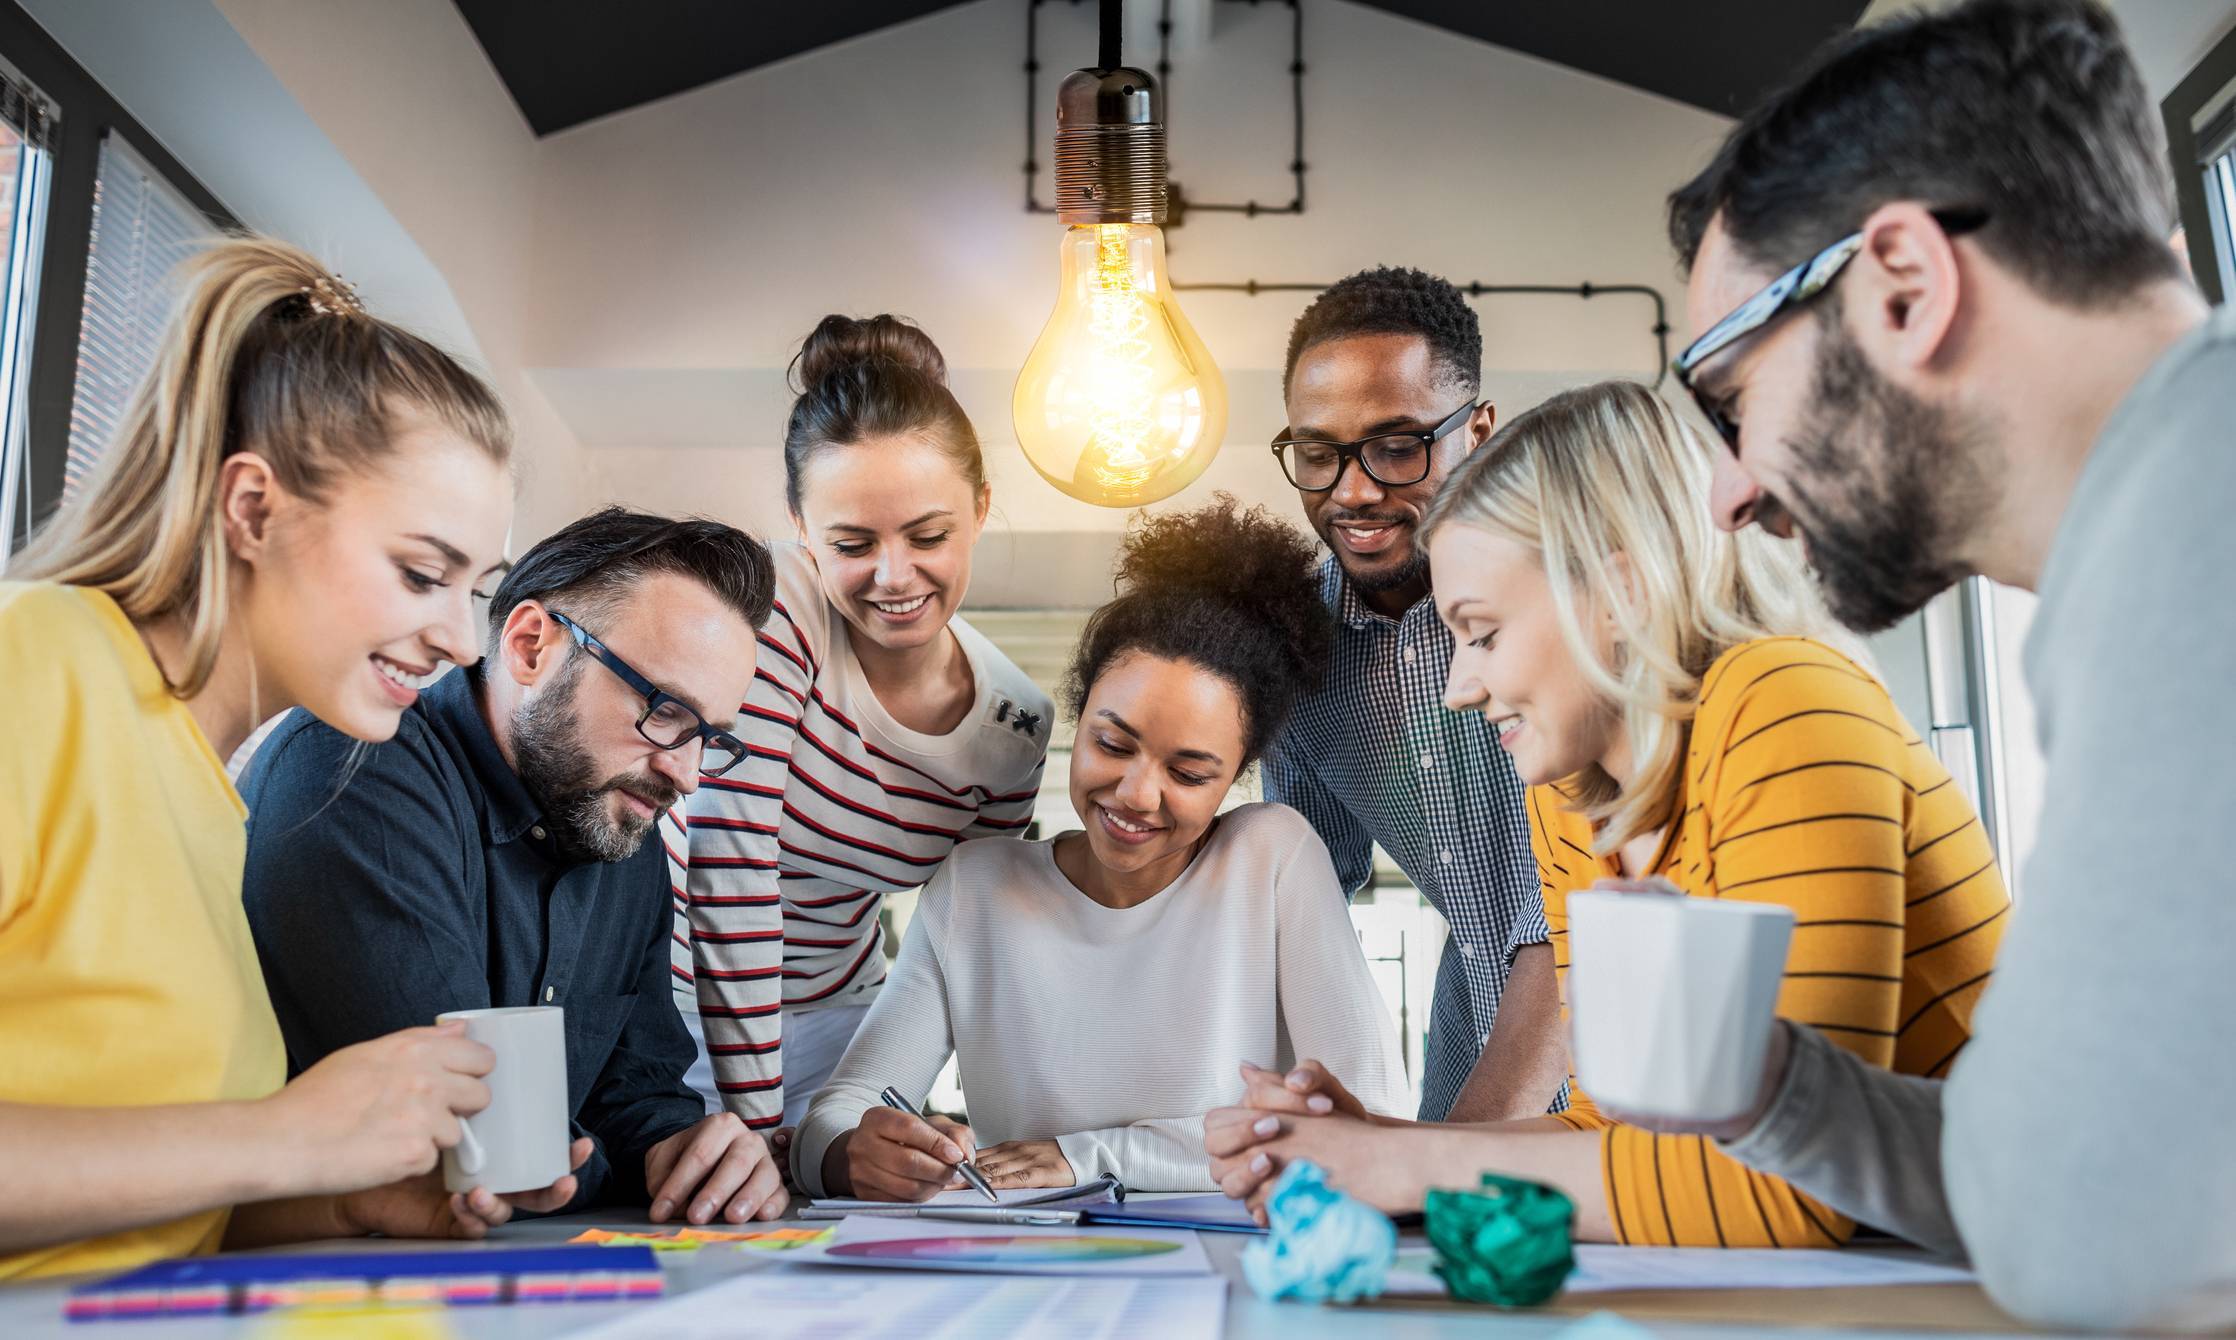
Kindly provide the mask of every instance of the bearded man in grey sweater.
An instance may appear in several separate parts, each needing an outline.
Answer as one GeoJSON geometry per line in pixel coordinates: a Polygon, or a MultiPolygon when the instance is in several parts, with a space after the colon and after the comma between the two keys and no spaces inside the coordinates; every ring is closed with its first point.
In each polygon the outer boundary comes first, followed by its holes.
{"type": "Polygon", "coordinates": [[[1849,34],[1738,125],[1708,168],[1671,197],[1671,234],[1689,271],[1688,314],[1697,338],[1677,370],[1726,441],[1715,498],[1722,523],[1800,536],[1836,613],[1859,631],[1887,627],[1956,581],[1978,574],[2041,594],[2024,659],[2048,771],[2040,834],[1972,1042],[1945,1083],[1882,1072],[1802,1026],[1781,1025],[1754,1110],[1711,1129],[1734,1156],[1865,1222],[1971,1260],[1992,1297],[2023,1320],[2052,1325],[2205,1330],[2236,1326],[2236,1049],[2222,1032],[2236,1016],[2236,606],[2224,585],[2236,566],[2236,309],[2209,310],[2171,246],[2172,196],[2159,120],[2109,13],[2088,0],[1980,0],[1849,34]]]}

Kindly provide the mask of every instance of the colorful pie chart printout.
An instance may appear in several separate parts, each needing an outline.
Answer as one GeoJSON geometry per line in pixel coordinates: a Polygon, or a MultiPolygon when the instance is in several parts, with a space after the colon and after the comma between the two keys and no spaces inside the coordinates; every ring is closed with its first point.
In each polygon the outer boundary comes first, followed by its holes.
{"type": "Polygon", "coordinates": [[[886,1241],[865,1241],[837,1244],[826,1251],[826,1259],[952,1267],[1089,1266],[1107,1262],[1130,1261],[1180,1252],[1182,1243],[1115,1236],[948,1236],[886,1241]]]}

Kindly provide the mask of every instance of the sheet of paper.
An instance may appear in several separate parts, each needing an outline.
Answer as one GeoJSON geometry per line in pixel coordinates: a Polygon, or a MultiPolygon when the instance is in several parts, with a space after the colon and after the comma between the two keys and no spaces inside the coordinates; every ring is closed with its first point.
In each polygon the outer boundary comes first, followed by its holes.
{"type": "Polygon", "coordinates": [[[581,1334],[581,1340],[725,1340],[748,1333],[756,1340],[975,1340],[989,1336],[1059,1336],[1067,1340],[1219,1340],[1224,1324],[1225,1282],[1217,1279],[1078,1279],[965,1277],[783,1269],[751,1273],[633,1310],[629,1316],[581,1334]]]}
{"type": "Polygon", "coordinates": [[[1182,1276],[1211,1274],[1213,1269],[1196,1233],[1190,1230],[1144,1229],[1129,1226],[1044,1228],[852,1215],[840,1221],[830,1242],[786,1254],[790,1263],[911,1270],[1022,1275],[1123,1276],[1182,1276]]]}
{"type": "Polygon", "coordinates": [[[801,1227],[788,1225],[764,1229],[739,1231],[697,1229],[688,1227],[637,1232],[590,1229],[567,1241],[571,1244],[590,1244],[612,1246],[643,1245],[658,1251],[694,1251],[706,1246],[724,1245],[760,1251],[785,1251],[826,1241],[833,1230],[827,1227],[801,1227]]]}
{"type": "MultiPolygon", "coordinates": [[[[1004,1189],[995,1192],[1001,1206],[1046,1205],[1064,1207],[1076,1205],[1117,1203],[1117,1183],[1111,1178],[1100,1178],[1083,1186],[1059,1188],[1004,1189]]],[[[819,1198],[812,1202],[817,1209],[847,1212],[874,1211],[913,1211],[926,1206],[965,1206],[993,1208],[982,1193],[972,1187],[944,1191],[927,1202],[899,1202],[856,1200],[841,1198],[819,1198]]]]}
{"type": "MultiPolygon", "coordinates": [[[[1582,1244],[1575,1249],[1577,1268],[1563,1287],[1570,1294],[1654,1290],[1791,1289],[1970,1283],[1974,1275],[1911,1249],[1852,1248],[1843,1250],[1806,1250],[1624,1247],[1582,1244]]],[[[1443,1282],[1429,1269],[1434,1257],[1429,1249],[1403,1249],[1389,1277],[1388,1293],[1398,1296],[1443,1296],[1443,1282]]]]}

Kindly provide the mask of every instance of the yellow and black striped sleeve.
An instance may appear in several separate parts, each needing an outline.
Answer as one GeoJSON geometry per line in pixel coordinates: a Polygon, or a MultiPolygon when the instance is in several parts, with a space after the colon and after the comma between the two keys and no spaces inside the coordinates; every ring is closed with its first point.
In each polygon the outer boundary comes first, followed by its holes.
{"type": "MultiPolygon", "coordinates": [[[[1905,776],[1915,738],[1878,683],[1829,649],[1798,639],[1774,639],[1739,648],[1717,666],[1706,686],[1686,764],[1687,807],[1668,873],[1695,896],[1777,903],[1792,908],[1798,918],[1778,1006],[1781,1016],[1814,1026],[1871,1063],[1887,1066],[1893,1057],[1904,971],[1905,829],[1914,789],[1905,776]]],[[[1846,1242],[1854,1224],[1776,1178],[1754,1173],[1699,1137],[1661,1135],[1617,1124],[1608,1130],[1602,1153],[1610,1205],[1620,1241],[1645,1245],[1828,1247],[1846,1242]]]]}

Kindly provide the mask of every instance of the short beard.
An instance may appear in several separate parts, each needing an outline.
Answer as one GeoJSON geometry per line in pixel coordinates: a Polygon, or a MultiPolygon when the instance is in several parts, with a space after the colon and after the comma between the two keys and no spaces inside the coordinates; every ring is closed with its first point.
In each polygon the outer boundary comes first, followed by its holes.
{"type": "Polygon", "coordinates": [[[512,739],[518,774],[531,795],[541,804],[556,847],[570,860],[617,862],[636,855],[655,820],[614,819],[607,805],[608,794],[621,789],[637,795],[660,812],[680,799],[674,789],[644,774],[622,774],[600,782],[590,752],[583,745],[574,700],[586,657],[578,651],[558,673],[558,679],[517,706],[512,719],[512,739]]]}
{"type": "MultiPolygon", "coordinates": [[[[1319,521],[1319,537],[1334,556],[1341,571],[1354,589],[1364,593],[1377,594],[1398,589],[1415,582],[1425,583],[1428,569],[1427,558],[1418,545],[1412,546],[1403,561],[1386,570],[1361,573],[1353,569],[1345,557],[1345,550],[1333,534],[1335,517],[1331,516],[1319,521]]],[[[1371,513],[1354,513],[1345,511],[1340,519],[1391,520],[1371,513]]]]}
{"type": "Polygon", "coordinates": [[[1979,434],[1946,408],[1928,403],[1886,380],[1872,368],[1830,309],[1819,319],[1822,347],[1809,401],[1790,447],[1796,464],[1789,497],[1772,501],[1790,512],[1807,540],[1809,559],[1832,615],[1856,633],[1874,633],[1893,626],[1972,573],[1957,556],[1960,539],[1982,514],[1988,490],[1979,464],[1979,434]]]}
{"type": "Polygon", "coordinates": [[[1398,589],[1412,583],[1425,581],[1428,568],[1427,559],[1416,548],[1401,564],[1385,571],[1359,573],[1344,565],[1342,556],[1339,550],[1336,558],[1354,589],[1368,593],[1380,593],[1398,589]]]}

